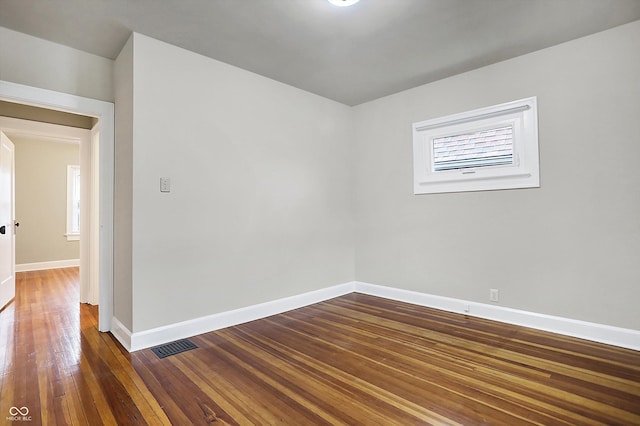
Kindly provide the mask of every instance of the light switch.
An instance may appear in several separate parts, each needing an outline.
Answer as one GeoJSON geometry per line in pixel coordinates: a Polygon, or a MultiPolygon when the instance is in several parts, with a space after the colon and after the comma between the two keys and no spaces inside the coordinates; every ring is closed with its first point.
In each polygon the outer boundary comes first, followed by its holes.
{"type": "Polygon", "coordinates": [[[166,177],[161,177],[160,180],[160,191],[163,192],[170,192],[170,178],[166,177]]]}

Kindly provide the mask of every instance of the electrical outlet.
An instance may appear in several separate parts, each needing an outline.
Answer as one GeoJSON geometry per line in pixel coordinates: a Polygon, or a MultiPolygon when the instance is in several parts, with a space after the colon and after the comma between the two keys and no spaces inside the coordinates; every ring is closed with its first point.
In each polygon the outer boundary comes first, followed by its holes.
{"type": "Polygon", "coordinates": [[[469,313],[470,311],[470,306],[469,304],[465,304],[464,307],[464,311],[465,313],[469,313]]]}
{"type": "Polygon", "coordinates": [[[499,302],[499,290],[497,289],[490,289],[490,301],[493,302],[499,302]]]}

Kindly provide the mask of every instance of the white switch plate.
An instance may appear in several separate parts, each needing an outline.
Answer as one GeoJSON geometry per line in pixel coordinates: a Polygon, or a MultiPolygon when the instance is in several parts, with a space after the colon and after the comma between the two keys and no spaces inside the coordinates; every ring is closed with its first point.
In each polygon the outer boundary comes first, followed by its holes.
{"type": "Polygon", "coordinates": [[[161,177],[160,180],[160,191],[163,192],[170,192],[170,178],[166,177],[161,177]]]}

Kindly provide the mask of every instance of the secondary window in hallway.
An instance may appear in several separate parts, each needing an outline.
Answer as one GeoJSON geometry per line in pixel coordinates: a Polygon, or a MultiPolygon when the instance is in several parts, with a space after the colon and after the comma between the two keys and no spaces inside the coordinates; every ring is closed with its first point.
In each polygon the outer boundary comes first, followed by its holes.
{"type": "Polygon", "coordinates": [[[80,237],[80,167],[76,165],[69,165],[67,168],[67,221],[66,234],[67,240],[78,240],[80,237]]]}

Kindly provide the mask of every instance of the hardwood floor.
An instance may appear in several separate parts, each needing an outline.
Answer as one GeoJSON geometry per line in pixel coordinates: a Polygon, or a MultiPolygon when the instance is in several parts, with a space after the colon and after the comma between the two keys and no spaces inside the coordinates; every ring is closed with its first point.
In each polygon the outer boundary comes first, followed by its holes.
{"type": "Polygon", "coordinates": [[[276,316],[190,338],[199,348],[159,360],[150,349],[128,354],[111,335],[97,332],[97,308],[78,304],[77,268],[19,274],[16,302],[0,313],[0,425],[13,407],[28,407],[33,424],[260,424],[317,425],[504,424],[573,424],[640,425],[640,352],[357,294],[352,294],[276,316]]]}
{"type": "Polygon", "coordinates": [[[132,367],[127,353],[112,336],[97,331],[97,308],[79,303],[78,268],[18,273],[16,283],[16,300],[0,313],[0,424],[91,425],[110,424],[171,424],[144,383],[132,367]],[[27,407],[31,421],[27,422],[9,420],[11,407],[27,407]]]}

